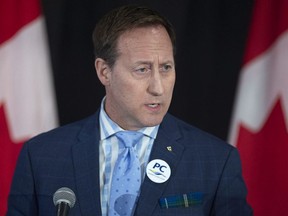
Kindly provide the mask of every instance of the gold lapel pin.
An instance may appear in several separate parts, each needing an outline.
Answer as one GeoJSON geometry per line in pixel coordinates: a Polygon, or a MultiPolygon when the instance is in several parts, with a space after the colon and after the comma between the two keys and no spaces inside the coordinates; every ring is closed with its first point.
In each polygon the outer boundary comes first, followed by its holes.
{"type": "Polygon", "coordinates": [[[167,146],[167,150],[171,152],[172,151],[172,147],[171,146],[167,146]]]}

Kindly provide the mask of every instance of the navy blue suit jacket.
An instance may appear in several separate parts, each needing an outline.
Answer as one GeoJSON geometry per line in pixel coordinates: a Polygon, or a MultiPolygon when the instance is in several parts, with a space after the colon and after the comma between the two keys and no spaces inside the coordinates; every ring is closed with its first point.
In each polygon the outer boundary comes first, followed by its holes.
{"type": "MultiPolygon", "coordinates": [[[[241,216],[252,215],[252,211],[246,201],[246,188],[242,178],[239,156],[237,150],[230,145],[172,116],[168,113],[161,124],[149,159],[161,159],[167,162],[171,168],[171,177],[164,183],[154,183],[146,176],[141,188],[141,193],[135,214],[141,216],[163,215],[167,216],[198,215],[241,216]],[[172,208],[160,208],[159,199],[167,197],[175,197],[193,193],[203,195],[198,201],[188,207],[180,205],[172,208]],[[167,146],[171,147],[172,151],[167,151],[167,146]]],[[[33,138],[25,144],[20,154],[14,176],[8,203],[8,211],[7,215],[12,216],[24,215],[31,216],[35,215],[48,216],[56,215],[56,210],[52,198],[55,191],[62,187],[69,187],[75,192],[77,199],[75,206],[71,209],[69,215],[86,216],[101,215],[99,180],[99,111],[96,114],[83,120],[53,130],[33,138]]]]}

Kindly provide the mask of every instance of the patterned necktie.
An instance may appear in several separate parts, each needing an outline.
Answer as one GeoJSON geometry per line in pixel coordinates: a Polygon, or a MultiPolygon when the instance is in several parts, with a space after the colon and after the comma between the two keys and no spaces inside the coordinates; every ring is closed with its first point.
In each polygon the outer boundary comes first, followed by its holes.
{"type": "Polygon", "coordinates": [[[135,152],[133,148],[136,144],[143,136],[143,134],[138,132],[132,131],[121,131],[116,133],[119,143],[119,152],[117,160],[114,169],[112,179],[111,189],[110,196],[109,216],[128,216],[133,215],[134,210],[136,201],[138,197],[141,184],[141,171],[139,159],[135,152]]]}

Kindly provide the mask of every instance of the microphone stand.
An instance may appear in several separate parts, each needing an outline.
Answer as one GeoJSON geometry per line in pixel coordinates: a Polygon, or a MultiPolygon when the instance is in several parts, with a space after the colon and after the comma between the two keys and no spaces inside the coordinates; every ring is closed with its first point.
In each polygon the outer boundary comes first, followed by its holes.
{"type": "Polygon", "coordinates": [[[57,216],[68,216],[69,210],[70,208],[68,204],[63,202],[60,202],[57,206],[57,216]]]}

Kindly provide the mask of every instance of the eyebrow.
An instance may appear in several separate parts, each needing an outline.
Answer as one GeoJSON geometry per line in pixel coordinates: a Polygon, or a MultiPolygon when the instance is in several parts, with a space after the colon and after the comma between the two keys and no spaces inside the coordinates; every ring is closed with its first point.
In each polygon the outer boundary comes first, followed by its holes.
{"type": "MultiPolygon", "coordinates": [[[[139,65],[143,64],[148,65],[153,65],[153,62],[151,61],[138,61],[133,64],[135,65],[139,65]]],[[[164,62],[158,65],[162,65],[160,66],[168,64],[175,65],[174,61],[169,60],[165,62],[164,62]]]]}
{"type": "Polygon", "coordinates": [[[141,65],[142,64],[149,65],[154,64],[150,61],[138,61],[133,64],[135,65],[141,65]]]}

